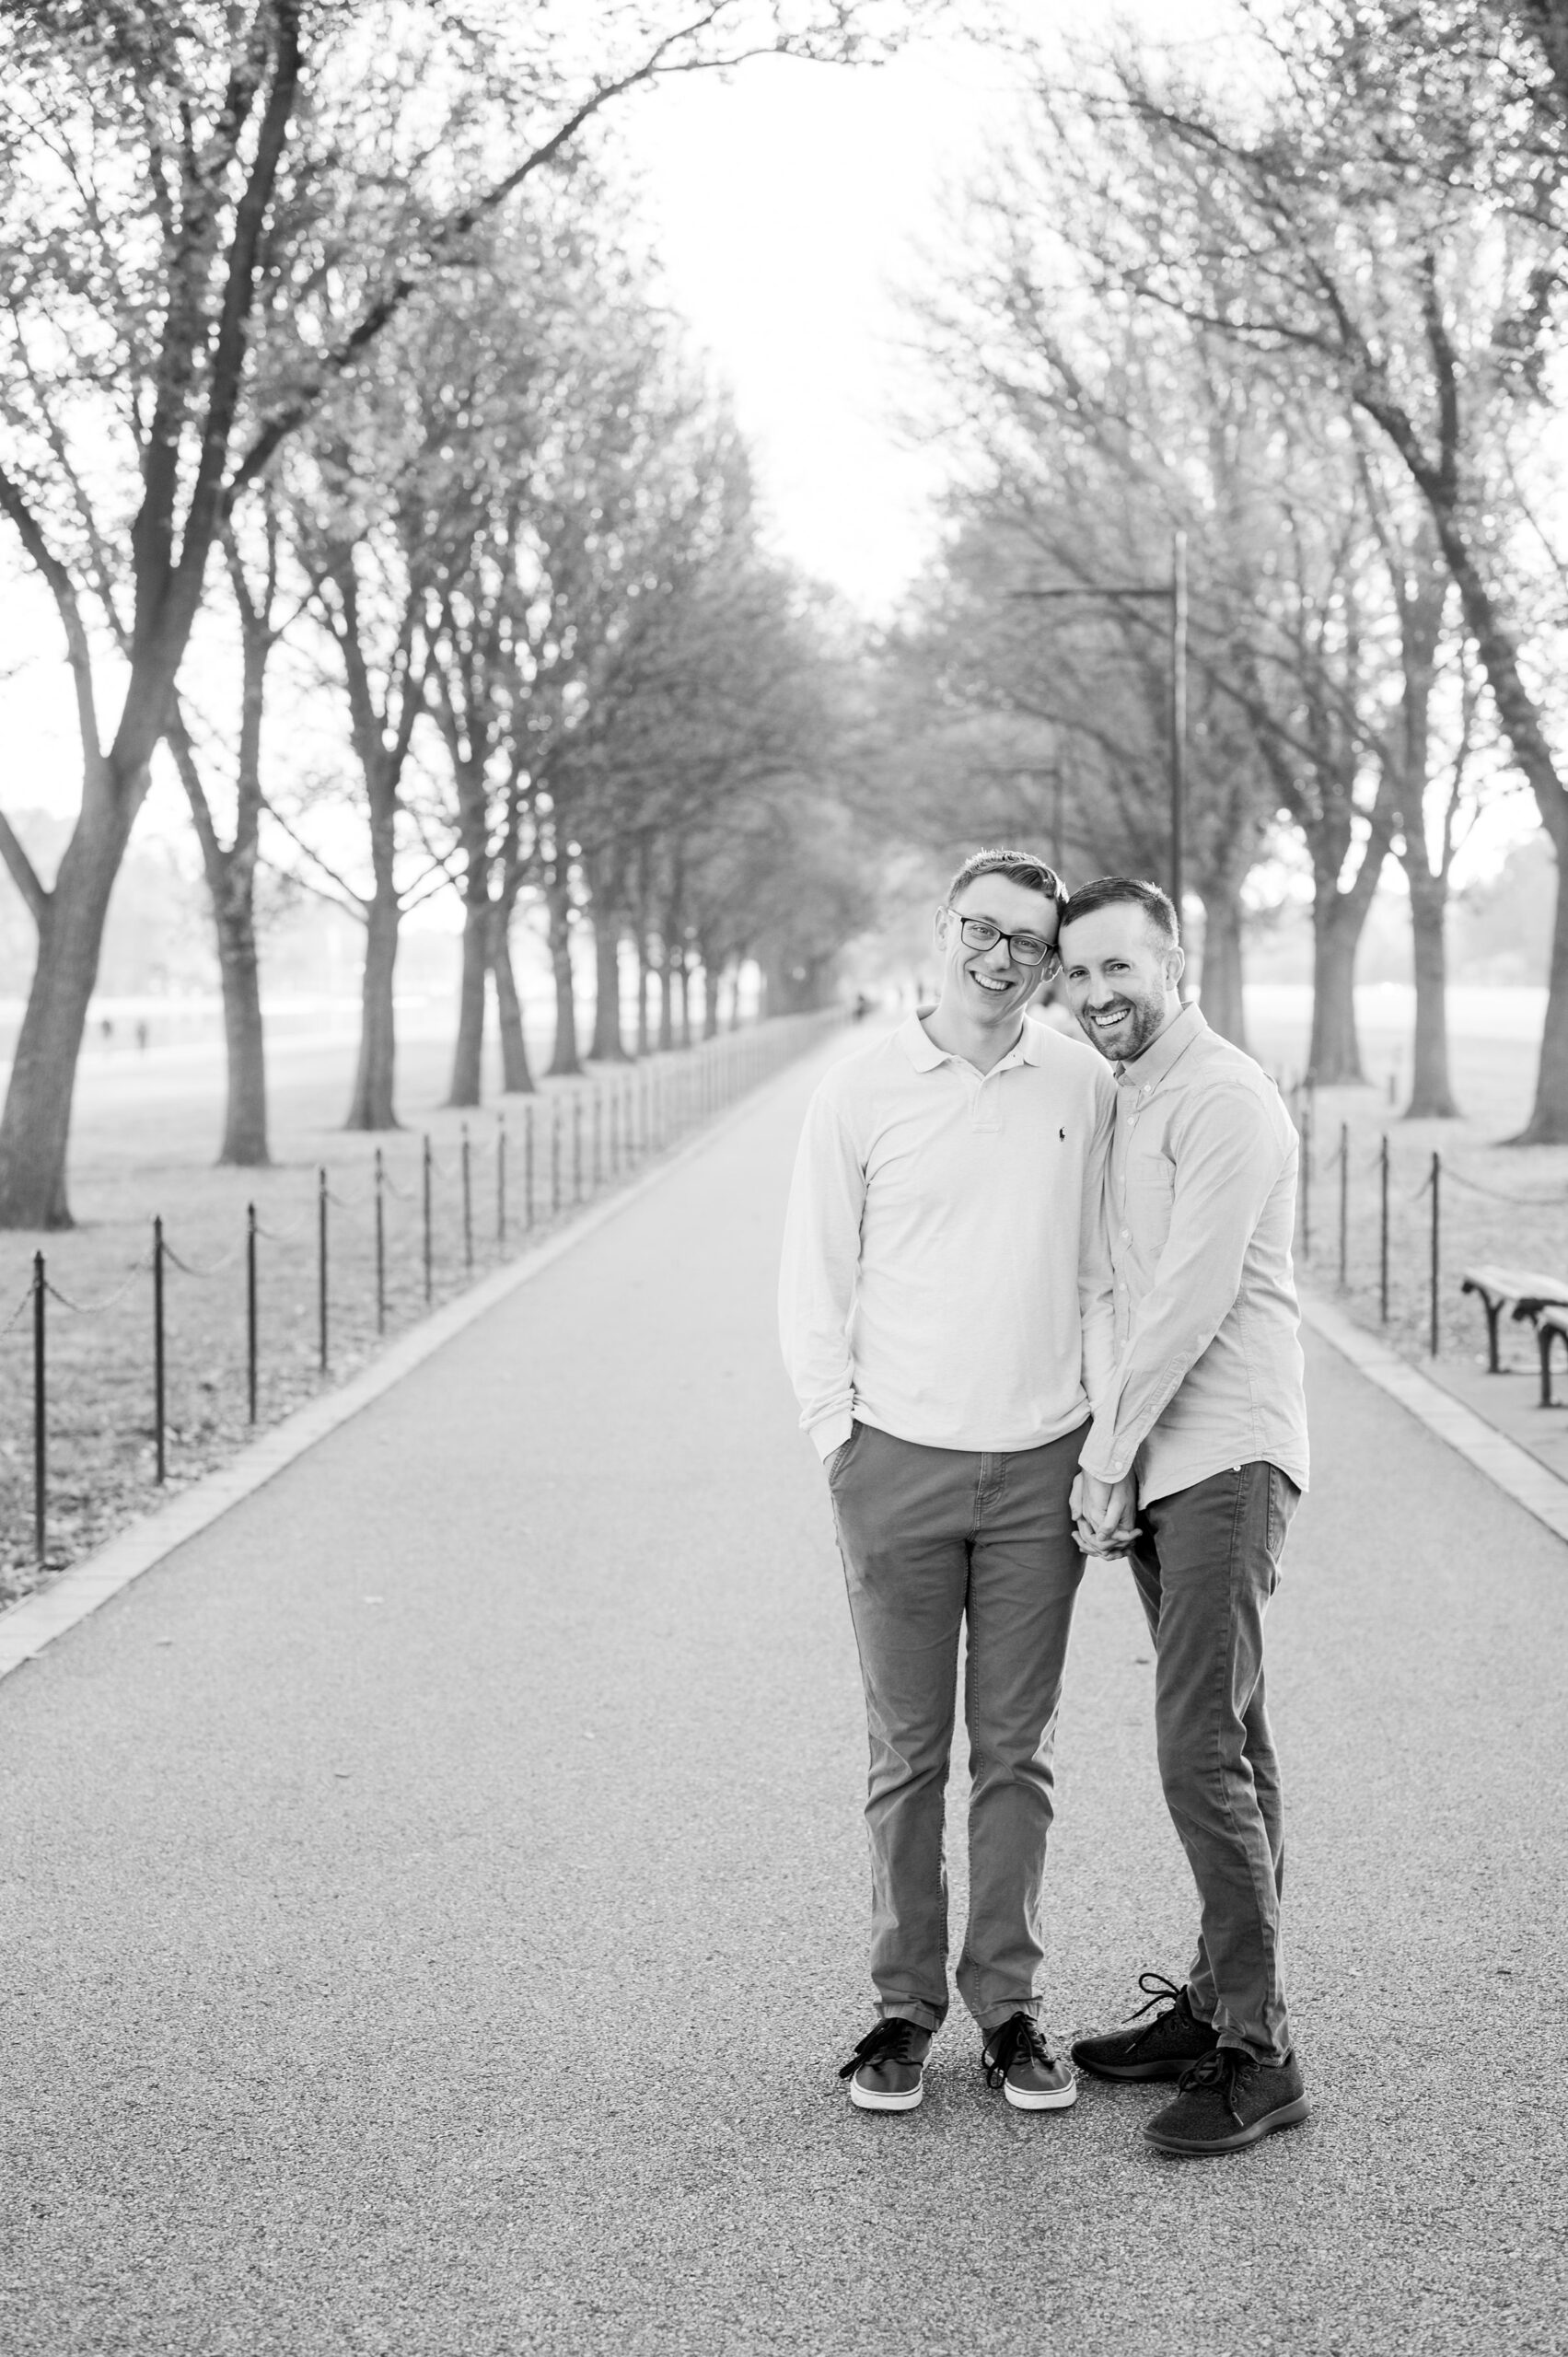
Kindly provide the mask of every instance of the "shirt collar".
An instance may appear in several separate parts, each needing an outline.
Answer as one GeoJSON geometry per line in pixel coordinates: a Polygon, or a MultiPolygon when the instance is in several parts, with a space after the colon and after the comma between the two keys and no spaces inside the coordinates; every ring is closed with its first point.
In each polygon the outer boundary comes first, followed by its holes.
{"type": "MultiPolygon", "coordinates": [[[[895,1036],[914,1070],[925,1073],[948,1061],[963,1061],[932,1040],[918,1015],[910,1016],[895,1036]]],[[[1040,1062],[1040,1027],[1024,1016],[1019,1039],[992,1070],[1000,1070],[1018,1062],[1037,1065],[1040,1062]]]]}
{"type": "Polygon", "coordinates": [[[1118,1082],[1136,1088],[1141,1095],[1153,1090],[1208,1028],[1196,1003],[1189,1003],[1134,1062],[1117,1066],[1116,1076],[1118,1082]]]}

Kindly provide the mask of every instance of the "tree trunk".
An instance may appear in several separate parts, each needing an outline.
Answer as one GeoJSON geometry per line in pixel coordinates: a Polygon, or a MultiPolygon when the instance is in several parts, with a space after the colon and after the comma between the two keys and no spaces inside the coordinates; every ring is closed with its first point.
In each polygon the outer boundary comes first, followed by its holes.
{"type": "Polygon", "coordinates": [[[362,982],[362,1022],[358,1061],[350,1108],[344,1126],[349,1131],[380,1132],[398,1128],[394,1108],[395,1057],[394,977],[401,911],[398,898],[389,886],[379,886],[367,912],[365,963],[362,982]]]}
{"type": "Polygon", "coordinates": [[[662,951],[659,969],[660,1004],[657,1043],[660,1051],[670,1051],[675,1043],[675,984],[676,955],[666,944],[662,951]]]}
{"type": "Polygon", "coordinates": [[[475,1108],[482,1103],[486,971],[491,963],[492,910],[488,899],[465,898],[458,1027],[447,1106],[454,1108],[475,1108]]]}
{"type": "Polygon", "coordinates": [[[1246,1037],[1241,917],[1238,895],[1224,887],[1214,887],[1203,892],[1204,923],[1201,988],[1202,1012],[1211,1028],[1245,1051],[1246,1037]]]}
{"type": "Polygon", "coordinates": [[[1411,1090],[1405,1118],[1452,1118],[1459,1114],[1450,1084],[1446,1016],[1446,884],[1432,874],[1423,855],[1408,863],[1412,937],[1415,1008],[1411,1090]]]}
{"type": "Polygon", "coordinates": [[[1549,977],[1548,995],[1534,1107],[1528,1125],[1511,1143],[1521,1144],[1568,1143],[1568,895],[1562,888],[1565,843],[1553,839],[1559,875],[1549,977]]]}
{"type": "Polygon", "coordinates": [[[677,1042],[681,1049],[689,1049],[691,1044],[691,1031],[690,989],[690,968],[688,953],[683,949],[677,956],[675,971],[677,993],[677,1042]]]}
{"type": "Polygon", "coordinates": [[[90,794],[64,856],[39,927],[38,955],[0,1120],[0,1228],[70,1227],[73,1224],[65,1186],[65,1163],[79,1055],[114,883],[145,787],[145,776],[139,791],[90,794]]]}
{"type": "Polygon", "coordinates": [[[1560,878],[1568,857],[1568,787],[1557,766],[1539,708],[1525,681],[1516,644],[1469,540],[1456,470],[1450,463],[1434,470],[1422,456],[1416,432],[1401,411],[1363,399],[1363,404],[1390,437],[1426,498],[1512,752],[1530,785],[1557,857],[1560,885],[1555,918],[1547,1004],[1534,1106],[1527,1126],[1513,1144],[1568,1144],[1568,908],[1564,908],[1560,878]]]}
{"type": "Polygon", "coordinates": [[[570,949],[570,898],[565,879],[552,879],[547,887],[546,900],[555,1003],[555,1032],[552,1055],[549,1070],[551,1076],[580,1075],[582,1065],[578,1051],[575,989],[570,949]]]}
{"type": "Polygon", "coordinates": [[[264,1029],[261,1002],[260,967],[251,890],[234,876],[232,853],[225,865],[224,888],[212,897],[221,978],[226,1059],[226,1116],[219,1162],[223,1167],[270,1167],[264,1029]]]}
{"type": "Polygon", "coordinates": [[[1308,1073],[1318,1085],[1361,1084],[1364,1080],[1356,1025],[1353,994],[1354,964],[1365,921],[1365,907],[1337,893],[1328,906],[1314,905],[1313,1001],[1308,1073]]]}
{"type": "Polygon", "coordinates": [[[652,1038],[650,994],[654,978],[645,932],[639,930],[635,938],[637,1014],[636,1018],[636,1054],[640,1059],[649,1052],[652,1038]]]}
{"type": "Polygon", "coordinates": [[[718,1030],[718,995],[721,977],[720,970],[704,954],[701,960],[703,1004],[701,1036],[704,1041],[716,1037],[718,1030]]]}
{"type": "Polygon", "coordinates": [[[594,923],[596,967],[596,1004],[591,1055],[595,1061],[620,1062],[628,1061],[621,1033],[621,923],[606,904],[596,899],[594,906],[594,923]]]}
{"type": "Polygon", "coordinates": [[[509,911],[499,903],[494,913],[490,965],[495,979],[504,1094],[531,1094],[536,1092],[528,1056],[521,1005],[511,958],[507,923],[509,911]]]}

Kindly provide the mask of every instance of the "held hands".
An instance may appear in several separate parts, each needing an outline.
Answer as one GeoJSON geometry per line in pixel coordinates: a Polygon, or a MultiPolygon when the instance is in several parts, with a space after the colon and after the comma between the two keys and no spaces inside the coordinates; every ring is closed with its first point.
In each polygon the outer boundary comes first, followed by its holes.
{"type": "Polygon", "coordinates": [[[1085,1553],[1112,1559],[1125,1556],[1135,1536],[1136,1510],[1135,1483],[1131,1474],[1111,1484],[1082,1471],[1076,1475],[1070,1495],[1070,1505],[1074,1515],[1074,1538],[1085,1553]]]}

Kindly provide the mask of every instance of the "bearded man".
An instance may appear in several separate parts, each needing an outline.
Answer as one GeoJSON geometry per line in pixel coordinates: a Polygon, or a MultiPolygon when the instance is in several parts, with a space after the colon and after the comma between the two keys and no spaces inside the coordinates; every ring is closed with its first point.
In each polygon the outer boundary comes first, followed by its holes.
{"type": "Polygon", "coordinates": [[[1116,1364],[1083,1450],[1077,1494],[1080,1540],[1095,1553],[1128,1552],[1138,1592],[1156,1645],[1155,1723],[1164,1794],[1199,1888],[1201,1930],[1184,1985],[1144,1972],[1139,1984],[1151,1999],[1130,2026],[1074,2044],[1074,2061],[1108,2080],[1178,2079],[1177,2096],[1144,2130],[1156,2147],[1192,2156],[1241,2148],[1306,2118],[1308,2107],[1287,2020],[1279,1935],[1283,1853],[1280,1774],[1265,1706],[1263,1626],[1290,1521],[1307,1480],[1307,1438],[1292,1253],[1297,1168],[1297,1137],[1272,1081],[1178,996],[1183,964],[1175,908],[1156,885],[1110,877],[1074,892],[1063,915],[1059,946],[1068,999],[1086,1036],[1115,1070],[1117,1101],[1107,1202],[1116,1364]]]}

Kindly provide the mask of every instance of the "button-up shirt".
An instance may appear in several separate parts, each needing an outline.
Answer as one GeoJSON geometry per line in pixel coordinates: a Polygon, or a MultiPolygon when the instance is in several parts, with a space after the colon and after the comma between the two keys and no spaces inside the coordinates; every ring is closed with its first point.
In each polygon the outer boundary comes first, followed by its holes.
{"type": "Polygon", "coordinates": [[[1144,1504],[1249,1460],[1272,1461],[1305,1490],[1308,1468],[1307,1435],[1292,1250],[1298,1156],[1297,1137],[1275,1086],[1250,1058],[1212,1031],[1194,1004],[1180,1012],[1137,1059],[1118,1068],[1116,1118],[1106,1194],[1117,1365],[1081,1460],[1085,1469],[1108,1481],[1135,1470],[1144,1504]]]}
{"type": "Polygon", "coordinates": [[[781,1341],[806,1429],[824,1458],[850,1435],[854,1418],[915,1444],[981,1452],[1027,1450],[1083,1425],[1111,1373],[1111,1320],[1100,1211],[1116,1092],[1109,1068],[1088,1049],[1026,1019],[1015,1047],[986,1074],[936,1045],[913,1016],[877,1044],[832,1066],[819,1086],[807,1116],[789,1202],[780,1292],[781,1341]]]}

